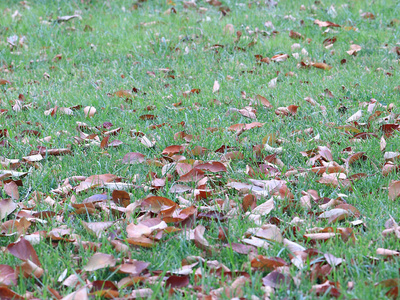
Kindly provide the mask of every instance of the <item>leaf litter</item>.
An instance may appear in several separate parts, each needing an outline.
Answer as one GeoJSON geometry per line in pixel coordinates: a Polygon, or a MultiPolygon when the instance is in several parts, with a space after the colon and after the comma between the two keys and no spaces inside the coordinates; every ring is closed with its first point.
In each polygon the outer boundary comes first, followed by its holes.
{"type": "MultiPolygon", "coordinates": [[[[21,66],[3,64],[0,85],[3,93],[0,100],[0,117],[12,123],[0,129],[1,164],[0,181],[2,196],[0,202],[1,236],[5,241],[2,251],[7,263],[0,265],[0,299],[35,299],[44,288],[55,299],[76,299],[129,297],[133,299],[151,297],[160,289],[166,296],[187,295],[203,299],[219,299],[223,297],[244,297],[257,285],[264,299],[295,291],[306,281],[311,288],[302,292],[310,297],[346,297],[354,287],[354,281],[347,281],[347,289],[340,284],[335,274],[355,262],[338,251],[330,253],[330,247],[364,247],[361,242],[369,228],[362,204],[353,198],[371,177],[378,180],[386,200],[397,202],[400,197],[400,182],[397,178],[400,156],[395,142],[400,130],[400,119],[394,104],[372,98],[367,102],[350,98],[352,94],[335,89],[328,85],[349,60],[359,63],[371,50],[356,39],[358,46],[343,31],[360,32],[357,28],[315,18],[319,0],[309,7],[301,4],[300,11],[312,14],[295,25],[296,18],[291,15],[283,17],[292,28],[286,28],[268,21],[255,28],[248,26],[235,32],[240,24],[221,24],[232,11],[223,1],[209,0],[203,8],[199,1],[165,2],[170,8],[162,14],[167,18],[191,14],[201,18],[198,23],[211,21],[212,13],[219,15],[220,31],[225,35],[224,44],[205,44],[203,30],[188,36],[180,35],[177,45],[156,33],[149,53],[157,55],[157,47],[164,47],[170,63],[178,57],[190,57],[198,50],[216,58],[218,64],[225,53],[247,53],[254,63],[250,68],[236,58],[239,73],[221,76],[209,73],[210,81],[207,86],[197,79],[179,86],[174,81],[194,78],[173,65],[141,70],[143,62],[131,62],[145,77],[149,85],[114,87],[108,93],[102,79],[93,84],[111,103],[118,102],[118,113],[127,115],[138,123],[126,128],[118,118],[104,119],[106,109],[100,100],[74,105],[42,104],[29,92],[7,100],[21,83],[12,73],[21,66]],[[72,261],[55,283],[52,279],[42,283],[49,270],[45,253],[34,250],[44,244],[49,251],[72,249],[61,256],[72,261]],[[151,256],[181,241],[187,242],[193,253],[179,259],[180,266],[158,265],[151,256]],[[305,77],[319,71],[319,94],[307,94],[284,101],[275,95],[289,84],[312,85],[305,77]],[[230,82],[262,74],[263,82],[259,90],[232,92],[230,82]],[[282,38],[284,30],[294,45],[271,52],[259,47],[268,39],[282,38]],[[44,189],[30,180],[45,168],[52,168],[52,188],[44,189]],[[198,112],[213,113],[213,118],[205,120],[218,127],[193,126],[187,116],[198,112]],[[60,162],[77,160],[84,171],[62,176],[57,171],[60,162]],[[115,164],[108,173],[87,166],[105,157],[115,164]],[[167,104],[152,101],[148,94],[154,95],[152,84],[168,91],[163,98],[167,104]],[[69,126],[53,133],[50,123],[76,121],[74,132],[69,126]],[[23,295],[13,291],[18,282],[33,282],[23,295]],[[26,121],[20,116],[38,110],[41,122],[26,121]],[[315,117],[324,128],[338,137],[336,142],[313,122],[313,128],[307,122],[315,117]],[[318,45],[330,53],[322,56],[312,55],[309,47],[318,45]],[[226,251],[231,251],[243,264],[226,263],[226,251]],[[377,146],[378,152],[361,151],[363,143],[377,146]],[[247,224],[241,232],[231,224],[239,220],[247,224]],[[213,277],[219,284],[206,287],[203,280],[213,277]],[[371,175],[359,171],[364,165],[372,166],[371,175]],[[306,23],[315,28],[306,34],[302,26],[306,23]],[[332,59],[336,51],[349,59],[332,59]],[[337,45],[345,42],[349,50],[335,49],[337,45]],[[22,155],[17,149],[22,146],[30,149],[22,155]],[[294,144],[301,145],[302,151],[295,150],[294,144]],[[207,143],[207,135],[212,136],[212,143],[207,143]],[[286,133],[285,127],[297,127],[286,133]],[[219,126],[217,120],[229,122],[219,126]]],[[[399,248],[390,249],[390,239],[400,239],[400,227],[391,215],[379,238],[371,241],[365,251],[373,263],[395,261],[400,255],[399,248]]],[[[76,34],[87,17],[80,11],[40,23],[76,34]]],[[[382,277],[374,286],[388,288],[385,296],[398,298],[398,279],[382,277]]],[[[11,53],[28,50],[25,38],[15,35],[6,38],[11,53]]],[[[148,33],[164,22],[148,20],[137,24],[137,30],[148,33]]],[[[46,54],[42,60],[58,66],[72,59],[58,52],[49,61],[46,54]]],[[[246,9],[280,6],[275,0],[246,3],[246,9]]],[[[376,22],[374,13],[359,11],[358,22],[376,22]]],[[[22,21],[30,3],[22,0],[23,14],[15,10],[10,19],[22,21]]],[[[53,65],[40,76],[46,80],[55,80],[58,68],[53,65]]],[[[148,1],[137,1],[130,8],[122,7],[123,12],[143,9],[148,1]]],[[[326,11],[333,20],[339,8],[332,5],[326,11]]],[[[89,25],[84,25],[82,32],[97,31],[89,25]]],[[[392,71],[378,70],[390,78],[392,71]]],[[[131,52],[126,55],[127,62],[135,57],[131,52]]],[[[92,51],[97,51],[97,45],[87,44],[92,51]]],[[[123,80],[128,74],[117,75],[123,80]]]]}

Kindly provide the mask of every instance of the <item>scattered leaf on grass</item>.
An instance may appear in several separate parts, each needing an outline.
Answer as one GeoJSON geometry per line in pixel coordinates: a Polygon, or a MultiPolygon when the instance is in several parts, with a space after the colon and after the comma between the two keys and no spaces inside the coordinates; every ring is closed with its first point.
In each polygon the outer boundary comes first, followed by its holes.
{"type": "Polygon", "coordinates": [[[93,271],[104,268],[109,267],[114,267],[116,263],[116,260],[113,255],[109,254],[101,253],[95,253],[89,260],[85,266],[83,268],[84,271],[93,271]]]}
{"type": "Polygon", "coordinates": [[[84,109],[85,118],[86,117],[93,117],[96,112],[96,108],[95,108],[92,106],[86,106],[84,109]]]}

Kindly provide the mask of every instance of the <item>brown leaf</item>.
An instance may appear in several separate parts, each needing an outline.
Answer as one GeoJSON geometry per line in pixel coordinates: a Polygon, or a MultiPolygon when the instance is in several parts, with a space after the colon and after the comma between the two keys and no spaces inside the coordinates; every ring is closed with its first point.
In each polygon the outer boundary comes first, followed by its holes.
{"type": "Polygon", "coordinates": [[[114,299],[119,297],[118,287],[112,282],[110,281],[97,280],[92,282],[91,283],[91,287],[89,295],[92,296],[103,297],[109,299],[114,299]]]}
{"type": "Polygon", "coordinates": [[[268,108],[273,108],[272,104],[264,97],[260,95],[256,95],[256,99],[261,102],[261,104],[268,108]]]}
{"type": "Polygon", "coordinates": [[[180,145],[173,145],[166,147],[162,152],[163,155],[172,156],[172,155],[182,153],[184,151],[185,147],[180,145]]]}
{"type": "Polygon", "coordinates": [[[304,36],[298,32],[292,31],[294,30],[290,30],[289,35],[290,38],[295,39],[304,39],[304,36]]]}
{"type": "Polygon", "coordinates": [[[11,83],[11,82],[5,79],[0,79],[0,85],[12,84],[11,83]]]}
{"type": "Polygon", "coordinates": [[[132,97],[132,93],[131,92],[127,90],[122,90],[122,89],[114,93],[114,97],[115,96],[122,98],[130,98],[132,97]]]}
{"type": "Polygon", "coordinates": [[[19,269],[16,270],[26,278],[32,277],[36,278],[40,278],[43,275],[44,271],[44,270],[34,263],[28,259],[21,264],[19,269]]]}
{"type": "Polygon", "coordinates": [[[363,17],[365,19],[371,19],[371,20],[375,19],[375,15],[373,13],[369,12],[363,12],[365,13],[361,13],[361,17],[363,17]]]}
{"type": "Polygon", "coordinates": [[[328,224],[333,223],[344,219],[348,217],[349,216],[349,212],[347,210],[339,208],[335,208],[325,212],[318,216],[319,219],[328,219],[328,224]]]}
{"type": "Polygon", "coordinates": [[[329,21],[321,21],[317,19],[314,22],[314,24],[316,24],[320,27],[340,27],[340,25],[333,23],[329,21]]]}
{"type": "Polygon", "coordinates": [[[133,262],[129,262],[119,265],[118,265],[112,269],[118,270],[118,273],[129,274],[132,276],[139,276],[143,271],[147,269],[150,264],[151,263],[140,261],[131,261],[133,262]]]}
{"type": "Polygon", "coordinates": [[[116,263],[116,260],[113,255],[101,253],[100,254],[99,252],[94,254],[83,268],[84,271],[93,271],[104,268],[109,267],[114,267],[116,263]]]}
{"type": "MultiPolygon", "coordinates": [[[[16,285],[17,283],[18,278],[17,277],[15,271],[11,266],[2,264],[0,266],[0,286],[4,285],[8,286],[12,285],[16,285]]],[[[1,290],[0,293],[0,299],[3,299],[1,294],[1,290]]]]}
{"type": "Polygon", "coordinates": [[[330,295],[332,297],[338,298],[342,295],[341,294],[336,285],[334,282],[327,281],[322,284],[317,284],[312,286],[311,292],[313,292],[318,296],[322,296],[328,292],[329,292],[328,295],[330,295]]]}
{"type": "Polygon", "coordinates": [[[212,252],[212,248],[207,240],[204,238],[205,228],[203,225],[198,225],[194,230],[194,239],[195,245],[199,248],[208,252],[212,252]]]}
{"type": "Polygon", "coordinates": [[[172,275],[166,280],[165,285],[168,288],[173,288],[171,289],[177,288],[181,288],[185,287],[189,285],[189,276],[180,276],[172,275]]]}
{"type": "Polygon", "coordinates": [[[125,207],[127,207],[130,203],[130,196],[126,191],[120,190],[113,190],[112,195],[112,199],[116,204],[120,204],[125,207]]]}
{"type": "Polygon", "coordinates": [[[355,44],[351,44],[353,45],[350,45],[350,49],[349,51],[345,51],[350,55],[351,55],[355,56],[358,52],[362,50],[361,46],[355,44]]]}
{"type": "Polygon", "coordinates": [[[400,181],[392,181],[389,185],[388,192],[389,190],[389,199],[394,200],[396,200],[399,196],[400,198],[400,181]]]}
{"type": "Polygon", "coordinates": [[[103,149],[107,147],[108,146],[108,142],[110,137],[108,136],[107,136],[104,138],[103,139],[100,144],[100,148],[103,149]]]}
{"type": "Polygon", "coordinates": [[[222,162],[212,161],[214,162],[210,162],[202,164],[195,166],[195,169],[212,172],[214,173],[217,172],[226,172],[227,170],[224,164],[220,163],[222,162]]]}
{"type": "Polygon", "coordinates": [[[16,203],[15,204],[11,198],[7,198],[9,199],[4,199],[0,200],[0,220],[2,220],[12,213],[18,207],[16,203]]]}
{"type": "Polygon", "coordinates": [[[338,233],[328,232],[319,232],[321,233],[316,233],[304,234],[304,238],[307,239],[315,241],[325,241],[331,238],[336,236],[337,234],[338,233]]]}
{"type": "Polygon", "coordinates": [[[178,181],[181,182],[196,182],[200,180],[205,177],[205,173],[201,170],[196,169],[194,168],[187,173],[181,176],[178,181]]]}
{"type": "Polygon", "coordinates": [[[311,64],[313,67],[325,70],[329,70],[332,69],[332,66],[329,65],[325,63],[311,63],[311,64]]]}
{"type": "Polygon", "coordinates": [[[257,205],[257,200],[255,196],[251,194],[248,194],[244,196],[242,203],[242,209],[246,212],[250,207],[250,210],[253,210],[257,205]]]}
{"type": "MultiPolygon", "coordinates": [[[[0,286],[0,299],[5,300],[25,300],[26,298],[18,294],[11,290],[7,287],[3,286],[0,286]]],[[[0,83],[1,85],[1,81],[0,83]]]]}
{"type": "Polygon", "coordinates": [[[40,267],[41,265],[36,252],[31,244],[23,237],[22,237],[16,242],[12,243],[8,245],[6,249],[9,253],[18,258],[24,261],[25,261],[29,260],[35,264],[40,267]]]}
{"type": "Polygon", "coordinates": [[[277,62],[281,62],[286,61],[289,57],[289,55],[287,54],[276,54],[278,55],[273,55],[275,56],[271,57],[271,61],[277,62]]]}
{"type": "Polygon", "coordinates": [[[122,162],[125,164],[137,164],[142,163],[145,161],[145,157],[143,154],[135,152],[131,152],[129,153],[128,153],[123,157],[122,162]]]}
{"type": "Polygon", "coordinates": [[[232,243],[231,245],[227,244],[226,247],[228,247],[232,249],[234,251],[240,254],[244,254],[246,255],[253,251],[254,253],[256,250],[256,248],[255,247],[242,244],[238,243],[232,243]]]}
{"type": "Polygon", "coordinates": [[[163,210],[173,207],[177,208],[177,203],[167,198],[158,196],[152,196],[143,200],[141,205],[143,209],[148,210],[154,213],[158,213],[163,210]]]}
{"type": "Polygon", "coordinates": [[[73,292],[69,294],[60,300],[89,300],[87,289],[86,285],[75,292],[73,292]]]}
{"type": "Polygon", "coordinates": [[[31,225],[31,222],[29,221],[24,217],[20,218],[22,219],[16,220],[10,220],[6,221],[0,225],[0,233],[6,235],[14,235],[12,234],[17,233],[20,235],[25,233],[31,225]]]}
{"type": "Polygon", "coordinates": [[[265,286],[267,286],[279,289],[279,288],[286,287],[286,289],[290,289],[291,278],[289,275],[285,275],[277,271],[273,271],[266,276],[262,278],[263,284],[265,286]]]}
{"type": "Polygon", "coordinates": [[[157,118],[157,116],[150,114],[144,114],[146,115],[141,115],[139,118],[142,120],[153,120],[157,118]]]}
{"type": "Polygon", "coordinates": [[[289,264],[281,258],[277,257],[268,257],[261,255],[259,255],[251,260],[251,267],[256,268],[263,269],[267,271],[271,271],[279,267],[286,266],[289,264]]]}
{"type": "Polygon", "coordinates": [[[10,181],[12,182],[7,183],[4,185],[4,189],[5,193],[13,199],[18,200],[19,198],[19,196],[18,187],[14,181],[10,181]]]}

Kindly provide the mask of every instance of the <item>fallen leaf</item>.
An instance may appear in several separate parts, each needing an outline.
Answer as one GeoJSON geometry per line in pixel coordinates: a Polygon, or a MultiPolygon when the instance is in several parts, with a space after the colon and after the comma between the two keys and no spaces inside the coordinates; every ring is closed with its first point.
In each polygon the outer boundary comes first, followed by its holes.
{"type": "Polygon", "coordinates": [[[22,237],[18,240],[19,241],[9,244],[6,249],[9,253],[18,258],[24,261],[25,261],[29,260],[35,264],[40,267],[41,265],[36,252],[33,247],[27,240],[22,237]]]}
{"type": "Polygon", "coordinates": [[[317,19],[314,22],[314,24],[316,24],[320,27],[340,27],[340,25],[333,23],[329,21],[321,21],[317,19]]]}
{"type": "Polygon", "coordinates": [[[262,103],[262,105],[263,105],[268,108],[273,108],[272,104],[264,97],[260,95],[256,95],[256,99],[262,103]]]}
{"type": "Polygon", "coordinates": [[[92,106],[86,106],[84,109],[85,118],[86,117],[93,117],[96,112],[96,108],[95,108],[92,106]]]}
{"type": "Polygon", "coordinates": [[[399,256],[400,254],[400,252],[393,250],[386,249],[382,248],[378,248],[376,251],[377,256],[378,255],[387,256],[399,256]]]}
{"type": "Polygon", "coordinates": [[[123,157],[122,162],[125,164],[137,164],[142,163],[145,161],[145,157],[143,154],[136,152],[131,152],[129,153],[128,153],[123,157]]]}
{"type": "Polygon", "coordinates": [[[143,200],[141,205],[143,209],[149,210],[150,211],[154,213],[158,213],[163,210],[173,207],[177,207],[177,203],[167,198],[158,196],[152,196],[143,200]]]}
{"type": "Polygon", "coordinates": [[[358,111],[346,120],[347,123],[354,122],[354,121],[358,121],[362,116],[362,111],[360,110],[358,111]]]}
{"type": "Polygon", "coordinates": [[[313,67],[325,70],[329,70],[332,69],[332,66],[329,65],[325,63],[311,63],[311,64],[313,67]]]}
{"type": "Polygon", "coordinates": [[[215,93],[219,92],[220,86],[218,82],[219,81],[215,81],[213,87],[213,91],[211,92],[215,93]]]}
{"type": "Polygon", "coordinates": [[[4,199],[0,200],[0,221],[1,221],[13,212],[14,212],[17,207],[18,207],[16,203],[15,204],[11,198],[7,198],[9,199],[4,199]]]}
{"type": "Polygon", "coordinates": [[[351,44],[353,45],[350,45],[350,49],[349,51],[345,51],[350,55],[351,55],[355,56],[358,52],[362,50],[361,46],[355,44],[351,44]]]}
{"type": "Polygon", "coordinates": [[[400,181],[392,181],[389,185],[388,192],[389,190],[389,199],[392,200],[396,200],[399,196],[400,198],[400,181]]]}
{"type": "Polygon", "coordinates": [[[84,271],[89,271],[89,272],[108,267],[114,267],[116,263],[116,260],[113,255],[110,254],[100,253],[99,252],[94,254],[83,268],[84,271]]]}

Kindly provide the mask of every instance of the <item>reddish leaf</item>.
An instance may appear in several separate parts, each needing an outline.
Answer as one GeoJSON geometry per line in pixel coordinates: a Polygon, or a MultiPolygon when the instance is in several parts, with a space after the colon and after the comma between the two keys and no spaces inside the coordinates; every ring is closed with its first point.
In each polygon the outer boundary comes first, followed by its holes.
{"type": "Polygon", "coordinates": [[[317,296],[321,296],[328,292],[328,296],[329,295],[336,298],[340,297],[341,295],[340,291],[337,288],[335,283],[333,282],[327,281],[322,284],[313,285],[311,291],[315,293],[317,296]]]}
{"type": "Polygon", "coordinates": [[[178,181],[181,182],[196,182],[200,180],[205,177],[205,173],[201,170],[196,169],[192,169],[192,170],[185,174],[180,177],[178,181]]]}
{"type": "Polygon", "coordinates": [[[107,147],[108,146],[108,142],[110,137],[108,136],[107,136],[104,138],[103,139],[100,144],[100,148],[103,149],[107,147]]]}
{"type": "Polygon", "coordinates": [[[265,269],[266,270],[270,271],[277,268],[277,267],[286,266],[287,262],[282,259],[278,257],[272,257],[268,258],[268,257],[261,255],[259,255],[251,261],[251,266],[255,268],[265,269]]]}
{"type": "Polygon", "coordinates": [[[157,116],[149,114],[144,114],[146,115],[141,115],[139,118],[142,120],[153,120],[157,118],[157,116]]]}
{"type": "Polygon", "coordinates": [[[122,160],[124,164],[135,164],[142,163],[145,161],[145,157],[143,154],[135,152],[130,152],[125,155],[122,160]]]}
{"type": "MultiPolygon", "coordinates": [[[[3,285],[9,286],[12,285],[16,285],[17,283],[17,277],[15,271],[11,266],[5,265],[0,265],[0,286],[3,285]]],[[[1,295],[1,291],[0,294],[0,299],[3,299],[1,295]]]]}
{"type": "Polygon", "coordinates": [[[329,65],[325,63],[312,63],[311,65],[316,68],[322,69],[324,70],[328,70],[332,69],[332,66],[329,65]]]}
{"type": "Polygon", "coordinates": [[[253,210],[257,205],[257,200],[255,196],[251,194],[248,194],[244,196],[242,203],[242,209],[246,212],[250,207],[250,210],[253,210]]]}
{"type": "MultiPolygon", "coordinates": [[[[5,300],[25,300],[26,298],[16,293],[8,288],[4,286],[0,286],[0,299],[5,300]]],[[[1,80],[0,83],[1,85],[1,80]]]]}
{"type": "Polygon", "coordinates": [[[400,181],[392,181],[389,185],[389,189],[388,187],[389,193],[389,199],[394,200],[396,200],[399,196],[400,198],[400,181]]]}
{"type": "Polygon", "coordinates": [[[340,27],[340,25],[333,23],[329,21],[321,21],[317,19],[314,22],[314,24],[316,24],[320,27],[340,27]]]}
{"type": "Polygon", "coordinates": [[[289,55],[285,54],[276,54],[278,55],[273,55],[275,56],[271,57],[271,61],[278,62],[286,61],[289,57],[289,55]]]}
{"type": "Polygon", "coordinates": [[[285,275],[277,271],[273,271],[266,276],[262,278],[263,284],[265,286],[276,288],[286,287],[288,290],[290,287],[291,279],[289,275],[285,275]]]}
{"type": "Polygon", "coordinates": [[[173,207],[177,207],[177,203],[167,198],[162,197],[158,196],[152,196],[143,200],[142,205],[141,203],[142,208],[150,211],[154,213],[158,213],[163,210],[173,207]]]}
{"type": "Polygon", "coordinates": [[[231,247],[233,251],[234,251],[240,254],[244,254],[246,255],[253,251],[254,251],[255,253],[256,249],[255,247],[242,244],[238,243],[232,243],[231,245],[227,244],[226,247],[231,247]]]}
{"type": "Polygon", "coordinates": [[[114,93],[114,97],[115,96],[122,98],[130,98],[132,97],[132,93],[131,92],[127,90],[122,90],[122,89],[114,93]]]}
{"type": "Polygon", "coordinates": [[[30,260],[38,266],[41,266],[40,262],[36,253],[36,252],[32,246],[27,240],[22,237],[21,237],[19,241],[9,244],[6,249],[9,253],[18,258],[24,261],[29,260],[30,260]]]}
{"type": "Polygon", "coordinates": [[[268,108],[273,108],[272,104],[264,97],[260,95],[256,95],[256,99],[262,103],[262,105],[263,105],[268,108]]]}
{"type": "Polygon", "coordinates": [[[189,285],[189,276],[180,276],[172,275],[167,279],[165,284],[167,288],[181,288],[185,287],[189,285]]]}
{"type": "Polygon", "coordinates": [[[199,248],[208,252],[212,252],[212,248],[207,240],[204,238],[205,228],[203,225],[198,225],[194,230],[194,239],[195,245],[199,248]]]}
{"type": "Polygon", "coordinates": [[[98,297],[102,297],[106,298],[113,299],[117,298],[119,295],[118,288],[114,283],[110,281],[97,280],[92,282],[91,283],[91,287],[89,295],[94,295],[98,297]]]}
{"type": "Polygon", "coordinates": [[[130,203],[130,196],[126,191],[120,190],[114,190],[112,193],[112,200],[117,204],[121,204],[122,206],[127,207],[130,203]]]}
{"type": "Polygon", "coordinates": [[[173,156],[171,155],[182,153],[184,151],[185,147],[180,145],[173,145],[166,147],[162,152],[163,155],[173,156]]]}
{"type": "Polygon", "coordinates": [[[15,204],[11,198],[7,198],[9,199],[4,199],[0,200],[0,220],[2,220],[13,212],[18,207],[16,203],[15,204]]]}
{"type": "Polygon", "coordinates": [[[213,161],[215,162],[210,162],[202,164],[195,166],[195,169],[200,170],[207,171],[215,173],[216,172],[226,172],[227,170],[225,166],[225,165],[220,162],[213,161]]]}
{"type": "Polygon", "coordinates": [[[12,84],[11,83],[11,82],[5,79],[0,79],[0,85],[12,84]]]}
{"type": "Polygon", "coordinates": [[[143,271],[147,269],[150,264],[151,263],[140,261],[131,261],[133,262],[128,262],[114,267],[114,269],[118,269],[118,273],[129,274],[132,276],[139,276],[143,271]]]}

